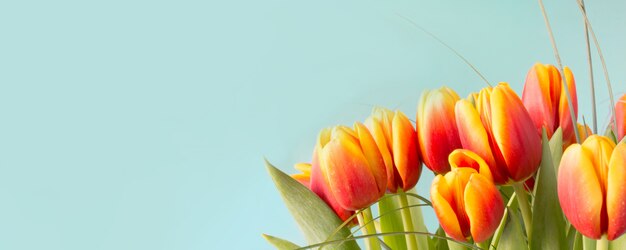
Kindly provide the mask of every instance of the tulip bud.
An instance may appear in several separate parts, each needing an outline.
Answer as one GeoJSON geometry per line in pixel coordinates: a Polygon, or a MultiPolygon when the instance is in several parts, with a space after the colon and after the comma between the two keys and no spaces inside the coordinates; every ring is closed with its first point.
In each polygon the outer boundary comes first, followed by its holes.
{"type": "Polygon", "coordinates": [[[460,98],[453,90],[445,87],[439,89],[423,92],[418,107],[416,126],[418,137],[419,146],[424,164],[431,170],[436,173],[444,173],[450,170],[447,159],[449,154],[455,149],[461,148],[461,143],[459,137],[454,110],[455,104],[460,98]]]}
{"type": "Polygon", "coordinates": [[[421,164],[418,152],[416,132],[408,118],[400,111],[393,112],[387,109],[381,108],[374,108],[372,114],[366,121],[366,126],[372,134],[380,152],[385,164],[387,172],[387,188],[390,192],[395,193],[399,187],[405,190],[409,190],[415,186],[421,174],[421,164]]]}
{"type": "MultiPolygon", "coordinates": [[[[353,211],[367,207],[383,196],[386,190],[387,182],[386,168],[379,150],[371,134],[363,124],[357,122],[353,129],[343,126],[338,126],[321,132],[318,141],[317,149],[321,176],[328,184],[328,191],[344,209],[353,211]]],[[[314,181],[311,188],[315,188],[314,181]]],[[[315,174],[311,178],[316,179],[315,174]]]]}
{"type": "Polygon", "coordinates": [[[626,135],[626,94],[624,94],[617,102],[615,105],[615,114],[616,116],[615,121],[616,123],[617,141],[621,141],[626,135]]]}
{"type": "Polygon", "coordinates": [[[626,189],[626,143],[620,143],[616,146],[611,140],[606,137],[596,135],[592,135],[581,144],[573,144],[566,149],[561,160],[558,173],[558,197],[565,216],[580,233],[590,238],[599,239],[603,234],[607,234],[608,240],[616,239],[626,231],[626,204],[624,200],[624,193],[626,189]]]}
{"type": "Polygon", "coordinates": [[[523,181],[530,177],[538,169],[541,158],[541,141],[539,136],[536,132],[532,121],[521,100],[505,82],[493,88],[486,88],[480,91],[474,105],[465,100],[458,101],[455,108],[456,120],[460,138],[463,148],[471,150],[484,159],[489,166],[495,183],[500,185],[523,181]]]}
{"type": "Polygon", "coordinates": [[[490,178],[489,169],[481,158],[467,150],[455,150],[450,156],[450,162],[453,167],[451,171],[443,175],[436,176],[431,187],[431,200],[436,215],[444,231],[452,238],[459,241],[467,241],[470,237],[476,242],[483,242],[491,237],[500,223],[504,212],[504,204],[499,192],[490,178]]]}
{"type": "MultiPolygon", "coordinates": [[[[539,135],[545,126],[549,138],[557,128],[561,127],[563,132],[563,140],[567,141],[574,137],[574,132],[575,126],[573,125],[568,102],[567,93],[563,87],[561,76],[557,68],[552,65],[544,65],[537,62],[530,70],[527,75],[522,96],[523,103],[530,114],[539,135]]],[[[572,73],[568,67],[564,67],[564,73],[574,110],[574,116],[577,117],[578,111],[575,81],[572,73]]]]}

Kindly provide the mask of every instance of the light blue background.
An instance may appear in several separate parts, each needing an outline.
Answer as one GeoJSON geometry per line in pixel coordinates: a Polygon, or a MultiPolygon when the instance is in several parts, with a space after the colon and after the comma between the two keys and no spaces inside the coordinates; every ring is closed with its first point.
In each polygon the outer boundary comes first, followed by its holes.
{"type": "MultiPolygon", "coordinates": [[[[474,63],[491,82],[508,81],[520,92],[527,69],[535,62],[556,63],[537,1],[416,1],[349,0],[181,1],[130,1],[4,1],[0,6],[0,249],[270,249],[260,235],[266,233],[303,243],[303,238],[289,215],[264,168],[263,156],[290,174],[295,162],[309,161],[317,132],[323,127],[363,120],[374,105],[402,109],[413,119],[420,91],[446,84],[464,96],[485,86],[481,79],[448,50],[406,22],[398,14],[411,18],[447,42],[474,63]]],[[[590,124],[589,86],[581,14],[573,1],[546,1],[563,61],[575,71],[580,95],[581,113],[590,124]]],[[[625,92],[626,70],[626,4],[622,1],[588,1],[590,16],[604,51],[616,94],[625,92]]],[[[596,67],[601,124],[607,124],[609,103],[600,67],[596,67]]],[[[425,172],[417,188],[425,195],[433,175],[425,172]]],[[[427,210],[429,227],[436,225],[432,212],[427,210]]]]}

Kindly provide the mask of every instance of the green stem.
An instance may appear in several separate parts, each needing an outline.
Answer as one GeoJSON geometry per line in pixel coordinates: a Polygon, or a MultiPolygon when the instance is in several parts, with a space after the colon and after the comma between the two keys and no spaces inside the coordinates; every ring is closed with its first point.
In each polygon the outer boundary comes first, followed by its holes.
{"type": "Polygon", "coordinates": [[[532,214],[529,201],[528,200],[528,195],[523,186],[523,182],[518,182],[513,184],[513,187],[518,199],[518,203],[521,211],[526,231],[528,241],[530,241],[532,234],[532,214]]]}
{"type": "MultiPolygon", "coordinates": [[[[374,223],[370,222],[373,220],[371,209],[368,207],[361,212],[357,214],[357,216],[360,226],[362,226],[362,231],[363,235],[371,235],[377,233],[375,227],[374,223]]],[[[366,248],[370,250],[381,250],[381,247],[377,237],[370,237],[365,240],[366,244],[366,248]]]]}
{"type": "MultiPolygon", "coordinates": [[[[412,218],[411,213],[408,202],[407,195],[403,190],[399,189],[398,191],[400,199],[400,204],[403,208],[401,211],[404,228],[406,232],[413,232],[415,231],[412,218]]],[[[415,235],[407,234],[405,236],[408,250],[412,250],[416,249],[417,245],[416,237],[415,235]]]]}
{"type": "Polygon", "coordinates": [[[487,250],[489,249],[490,245],[489,240],[486,240],[481,243],[476,243],[476,245],[482,249],[487,250]]]}
{"type": "Polygon", "coordinates": [[[603,235],[598,241],[597,239],[596,246],[596,250],[608,250],[609,248],[609,242],[606,235],[603,235]]]}

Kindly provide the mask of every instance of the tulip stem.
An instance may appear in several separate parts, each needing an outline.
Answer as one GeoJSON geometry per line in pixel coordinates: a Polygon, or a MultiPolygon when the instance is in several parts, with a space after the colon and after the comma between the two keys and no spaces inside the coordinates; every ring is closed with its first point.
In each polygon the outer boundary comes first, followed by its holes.
{"type": "MultiPolygon", "coordinates": [[[[405,232],[414,232],[413,220],[408,202],[407,195],[403,190],[399,189],[398,191],[400,200],[402,218],[404,226],[405,232]]],[[[411,234],[406,234],[405,237],[406,237],[407,249],[410,250],[416,249],[417,243],[416,236],[411,234]]]]}
{"type": "Polygon", "coordinates": [[[528,241],[530,241],[532,234],[532,215],[529,201],[528,200],[528,195],[524,188],[523,183],[525,182],[519,182],[512,184],[517,197],[519,206],[521,211],[525,227],[528,241]]]}
{"type": "Polygon", "coordinates": [[[486,240],[480,243],[476,243],[477,246],[482,249],[487,250],[489,249],[490,245],[489,240],[486,240]]]}
{"type": "Polygon", "coordinates": [[[596,250],[608,250],[609,248],[609,242],[606,235],[603,235],[598,241],[597,239],[596,246],[596,250]]]}
{"type": "MultiPolygon", "coordinates": [[[[357,214],[358,221],[361,227],[362,227],[362,231],[363,235],[372,235],[377,233],[375,227],[374,223],[372,223],[373,217],[369,207],[357,214]]],[[[365,241],[367,250],[381,250],[380,242],[378,241],[378,237],[368,237],[365,241]]]]}

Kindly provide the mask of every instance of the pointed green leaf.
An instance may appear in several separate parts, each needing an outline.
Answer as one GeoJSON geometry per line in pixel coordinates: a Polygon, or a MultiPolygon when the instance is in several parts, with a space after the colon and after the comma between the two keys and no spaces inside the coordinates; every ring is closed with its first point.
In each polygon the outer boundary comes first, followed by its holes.
{"type": "Polygon", "coordinates": [[[563,151],[563,136],[562,129],[559,127],[554,133],[552,137],[549,142],[550,147],[550,151],[553,163],[553,167],[558,171],[558,169],[562,155],[563,151]]]}
{"type": "MultiPolygon", "coordinates": [[[[447,240],[440,238],[436,237],[432,237],[431,239],[432,245],[433,245],[435,250],[449,250],[447,240]]],[[[446,234],[444,230],[443,230],[440,226],[436,232],[436,235],[443,237],[446,237],[446,234]]]]}
{"type": "MultiPolygon", "coordinates": [[[[387,195],[381,199],[378,204],[379,205],[380,221],[381,233],[394,232],[400,232],[404,231],[404,227],[402,222],[401,211],[396,209],[399,207],[399,203],[397,195],[387,195]]],[[[401,235],[387,235],[383,237],[383,241],[392,249],[407,249],[406,243],[405,236],[401,235]]]]}
{"type": "Polygon", "coordinates": [[[301,248],[299,246],[287,240],[285,240],[280,238],[265,234],[261,235],[271,244],[275,247],[280,250],[289,250],[301,248]]]}
{"type": "MultiPolygon", "coordinates": [[[[413,206],[416,205],[425,204],[417,199],[409,199],[409,205],[415,207],[410,208],[413,221],[413,226],[417,232],[428,232],[423,218],[422,207],[420,206],[413,206]]],[[[428,245],[429,237],[426,235],[416,235],[418,249],[428,249],[428,245]]],[[[418,195],[414,188],[412,192],[418,195]]]]}
{"type": "MultiPolygon", "coordinates": [[[[519,210],[508,207],[505,215],[506,221],[503,228],[502,234],[499,239],[497,245],[497,250],[505,250],[509,249],[518,250],[523,246],[527,246],[526,242],[524,238],[524,232],[522,228],[520,219],[519,210]]],[[[517,202],[514,203],[517,204],[517,202]]]]}
{"type": "Polygon", "coordinates": [[[542,159],[538,174],[536,178],[535,197],[533,202],[532,237],[529,241],[530,243],[530,249],[553,249],[557,250],[566,248],[565,236],[565,224],[564,217],[561,210],[557,195],[556,174],[552,157],[550,145],[548,141],[546,133],[544,128],[542,135],[542,159]]]}
{"type": "MultiPolygon", "coordinates": [[[[290,212],[298,224],[309,244],[314,244],[324,242],[342,223],[331,208],[315,194],[298,182],[266,161],[266,167],[285,203],[290,212]]],[[[342,244],[328,246],[334,249],[360,249],[355,241],[347,241],[342,244]]],[[[345,239],[350,233],[347,228],[343,228],[328,240],[345,239]]]]}

